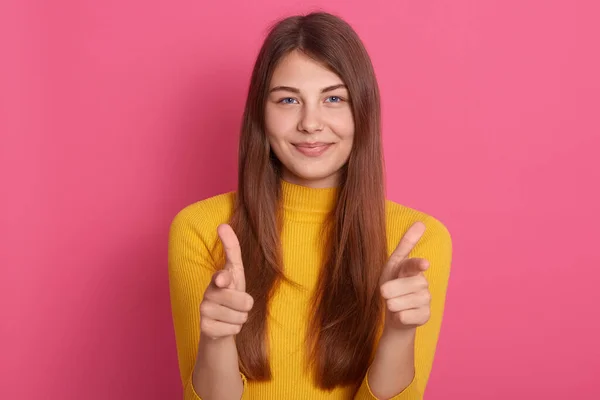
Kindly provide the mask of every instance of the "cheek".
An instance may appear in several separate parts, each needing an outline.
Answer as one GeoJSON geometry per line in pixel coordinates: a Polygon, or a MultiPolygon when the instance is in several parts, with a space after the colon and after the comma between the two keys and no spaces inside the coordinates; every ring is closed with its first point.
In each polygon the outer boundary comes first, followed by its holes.
{"type": "Polygon", "coordinates": [[[340,125],[337,127],[337,131],[343,145],[343,159],[347,160],[352,150],[354,140],[355,130],[354,124],[351,114],[350,117],[340,121],[340,125]]]}
{"type": "Polygon", "coordinates": [[[266,131],[270,141],[274,140],[283,139],[290,130],[295,126],[293,116],[288,114],[284,112],[278,112],[271,110],[267,107],[265,114],[265,125],[266,131]]]}
{"type": "Polygon", "coordinates": [[[354,120],[350,111],[348,111],[342,114],[337,115],[331,119],[331,127],[338,137],[347,144],[351,145],[353,141],[355,132],[354,120]]]}

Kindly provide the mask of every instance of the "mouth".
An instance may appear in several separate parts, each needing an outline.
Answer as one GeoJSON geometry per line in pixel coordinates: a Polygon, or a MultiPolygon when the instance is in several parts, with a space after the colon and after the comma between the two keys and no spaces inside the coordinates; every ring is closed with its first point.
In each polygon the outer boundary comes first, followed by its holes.
{"type": "Polygon", "coordinates": [[[311,157],[317,157],[321,155],[326,152],[329,148],[333,146],[334,143],[316,142],[311,143],[299,143],[293,144],[294,148],[303,155],[311,157]]]}

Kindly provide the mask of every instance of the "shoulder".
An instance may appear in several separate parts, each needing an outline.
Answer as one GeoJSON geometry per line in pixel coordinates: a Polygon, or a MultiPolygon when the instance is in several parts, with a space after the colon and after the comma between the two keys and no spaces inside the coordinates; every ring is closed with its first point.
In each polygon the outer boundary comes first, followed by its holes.
{"type": "Polygon", "coordinates": [[[202,231],[209,229],[216,228],[219,224],[227,222],[233,213],[235,197],[235,192],[227,192],[198,201],[188,205],[179,211],[172,220],[172,225],[186,225],[202,231]]]}
{"type": "Polygon", "coordinates": [[[192,237],[203,242],[208,249],[212,248],[218,238],[217,232],[217,228],[220,224],[227,223],[230,219],[234,209],[235,199],[235,192],[227,192],[204,199],[188,205],[176,213],[170,224],[170,238],[173,239],[184,235],[188,237],[192,237]]]}
{"type": "Polygon", "coordinates": [[[450,257],[452,249],[452,238],[449,230],[445,224],[435,217],[424,212],[395,202],[390,200],[386,200],[386,226],[387,230],[389,247],[393,251],[404,234],[412,224],[419,221],[425,224],[426,230],[418,244],[415,248],[415,251],[423,251],[427,253],[434,251],[444,253],[446,257],[450,257]]]}

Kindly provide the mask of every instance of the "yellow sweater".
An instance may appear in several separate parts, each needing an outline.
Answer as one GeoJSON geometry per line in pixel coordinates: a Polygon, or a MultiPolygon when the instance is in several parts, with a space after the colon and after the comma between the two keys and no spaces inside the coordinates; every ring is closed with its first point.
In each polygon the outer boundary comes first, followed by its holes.
{"type": "MultiPolygon", "coordinates": [[[[319,248],[323,242],[318,234],[326,213],[335,205],[336,188],[319,189],[309,188],[282,181],[282,199],[284,207],[284,224],[281,239],[286,276],[309,290],[303,292],[283,282],[272,299],[268,324],[270,344],[270,362],[273,379],[267,382],[247,381],[243,375],[244,388],[243,399],[260,400],[296,400],[341,399],[376,400],[365,377],[356,395],[350,387],[338,387],[329,392],[316,387],[304,369],[304,334],[309,316],[307,312],[311,294],[316,285],[321,260],[319,248]]],[[[213,249],[218,237],[216,229],[219,224],[228,222],[233,210],[234,193],[230,192],[200,201],[186,207],[177,214],[172,223],[169,238],[169,276],[173,318],[180,370],[185,400],[199,400],[190,381],[199,342],[199,305],[216,267],[209,249],[213,249]]],[[[412,383],[393,400],[421,399],[429,377],[441,325],[452,254],[451,238],[445,226],[433,217],[387,200],[386,205],[386,222],[389,255],[394,250],[403,234],[416,221],[425,222],[427,230],[410,256],[426,258],[431,266],[425,273],[430,285],[429,289],[432,295],[430,320],[416,331],[415,350],[415,376],[412,383]]]]}

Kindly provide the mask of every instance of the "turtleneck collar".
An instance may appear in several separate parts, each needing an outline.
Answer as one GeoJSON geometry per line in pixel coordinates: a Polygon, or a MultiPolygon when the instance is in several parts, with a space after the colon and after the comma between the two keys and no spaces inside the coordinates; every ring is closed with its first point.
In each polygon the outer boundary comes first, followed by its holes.
{"type": "Polygon", "coordinates": [[[282,202],[284,213],[284,218],[303,221],[322,222],[327,218],[328,213],[334,209],[339,189],[338,187],[326,188],[312,188],[291,183],[282,179],[281,184],[282,202]]]}

